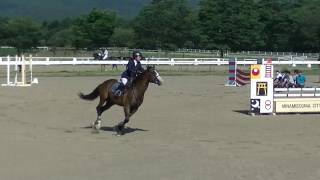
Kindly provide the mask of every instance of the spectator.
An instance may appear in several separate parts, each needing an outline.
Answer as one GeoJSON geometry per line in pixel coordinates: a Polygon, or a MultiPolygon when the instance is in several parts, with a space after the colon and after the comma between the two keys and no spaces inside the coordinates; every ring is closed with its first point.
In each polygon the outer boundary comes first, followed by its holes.
{"type": "Polygon", "coordinates": [[[276,76],[274,80],[274,82],[278,82],[282,80],[282,75],[279,70],[276,70],[276,76]]]}
{"type": "Polygon", "coordinates": [[[274,87],[279,87],[282,80],[282,75],[279,70],[276,70],[276,76],[274,80],[274,87]]]}
{"type": "Polygon", "coordinates": [[[302,72],[303,71],[299,71],[299,73],[296,79],[297,87],[302,88],[305,86],[306,78],[302,72]]]}
{"type": "Polygon", "coordinates": [[[299,70],[295,69],[292,71],[294,72],[293,77],[295,86],[297,84],[296,80],[299,73],[299,70]]]}
{"type": "Polygon", "coordinates": [[[296,84],[294,78],[294,74],[291,70],[289,73],[289,75],[288,88],[292,88],[296,87],[296,84]]]}
{"type": "Polygon", "coordinates": [[[285,70],[282,75],[281,87],[283,87],[288,88],[289,86],[289,77],[290,71],[285,70]]]}

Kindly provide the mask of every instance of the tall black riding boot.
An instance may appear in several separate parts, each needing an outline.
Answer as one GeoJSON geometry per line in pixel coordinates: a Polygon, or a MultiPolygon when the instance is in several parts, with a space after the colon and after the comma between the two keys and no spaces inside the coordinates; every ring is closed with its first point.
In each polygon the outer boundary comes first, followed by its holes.
{"type": "Polygon", "coordinates": [[[125,85],[122,83],[120,83],[116,91],[115,92],[116,97],[117,96],[121,96],[122,95],[125,88],[125,85]]]}

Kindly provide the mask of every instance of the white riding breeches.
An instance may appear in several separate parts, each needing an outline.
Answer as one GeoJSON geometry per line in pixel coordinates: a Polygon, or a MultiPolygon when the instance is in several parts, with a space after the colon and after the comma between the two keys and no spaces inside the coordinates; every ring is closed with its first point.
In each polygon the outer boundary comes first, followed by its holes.
{"type": "Polygon", "coordinates": [[[106,60],[108,58],[108,54],[104,54],[103,58],[102,59],[102,60],[106,60]]]}
{"type": "Polygon", "coordinates": [[[127,84],[128,80],[127,78],[121,78],[120,80],[125,86],[127,84]]]}

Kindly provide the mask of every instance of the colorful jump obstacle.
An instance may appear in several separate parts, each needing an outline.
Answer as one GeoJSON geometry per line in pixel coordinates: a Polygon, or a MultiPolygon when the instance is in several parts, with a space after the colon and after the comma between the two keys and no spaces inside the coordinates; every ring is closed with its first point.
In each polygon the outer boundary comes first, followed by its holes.
{"type": "Polygon", "coordinates": [[[251,65],[251,69],[250,73],[251,79],[251,94],[250,107],[251,113],[252,115],[257,114],[269,113],[273,113],[273,67],[271,64],[267,65],[262,65],[259,64],[255,65],[251,65]]]}
{"type": "Polygon", "coordinates": [[[236,58],[230,58],[229,61],[228,79],[226,86],[243,86],[250,83],[250,72],[246,72],[241,70],[237,68],[236,58]]]}
{"type": "Polygon", "coordinates": [[[309,112],[316,113],[320,113],[320,88],[273,88],[273,64],[265,64],[263,65],[251,65],[251,70],[250,74],[251,78],[251,92],[250,109],[251,115],[262,114],[292,113],[305,113],[309,112]]]}
{"type": "Polygon", "coordinates": [[[31,86],[31,84],[36,84],[38,83],[38,79],[37,78],[33,78],[32,69],[32,56],[30,56],[27,58],[23,56],[21,57],[16,56],[12,62],[10,55],[7,58],[7,74],[6,80],[7,78],[7,82],[6,84],[2,84],[2,86],[20,86],[24,87],[31,86]],[[13,66],[13,71],[15,75],[12,77],[11,72],[11,66],[13,66]],[[15,79],[11,81],[12,78],[13,78],[15,79]],[[21,69],[19,67],[20,65],[21,69]],[[20,76],[21,74],[21,78],[20,76]]]}

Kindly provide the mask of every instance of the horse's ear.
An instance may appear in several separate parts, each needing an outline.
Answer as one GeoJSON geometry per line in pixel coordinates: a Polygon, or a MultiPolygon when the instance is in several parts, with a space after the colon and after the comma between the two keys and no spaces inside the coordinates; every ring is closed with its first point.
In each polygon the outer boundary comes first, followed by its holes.
{"type": "Polygon", "coordinates": [[[153,70],[155,66],[153,65],[147,65],[147,70],[153,70]]]}
{"type": "Polygon", "coordinates": [[[147,69],[151,70],[149,69],[155,69],[155,65],[147,65],[147,69]]]}

